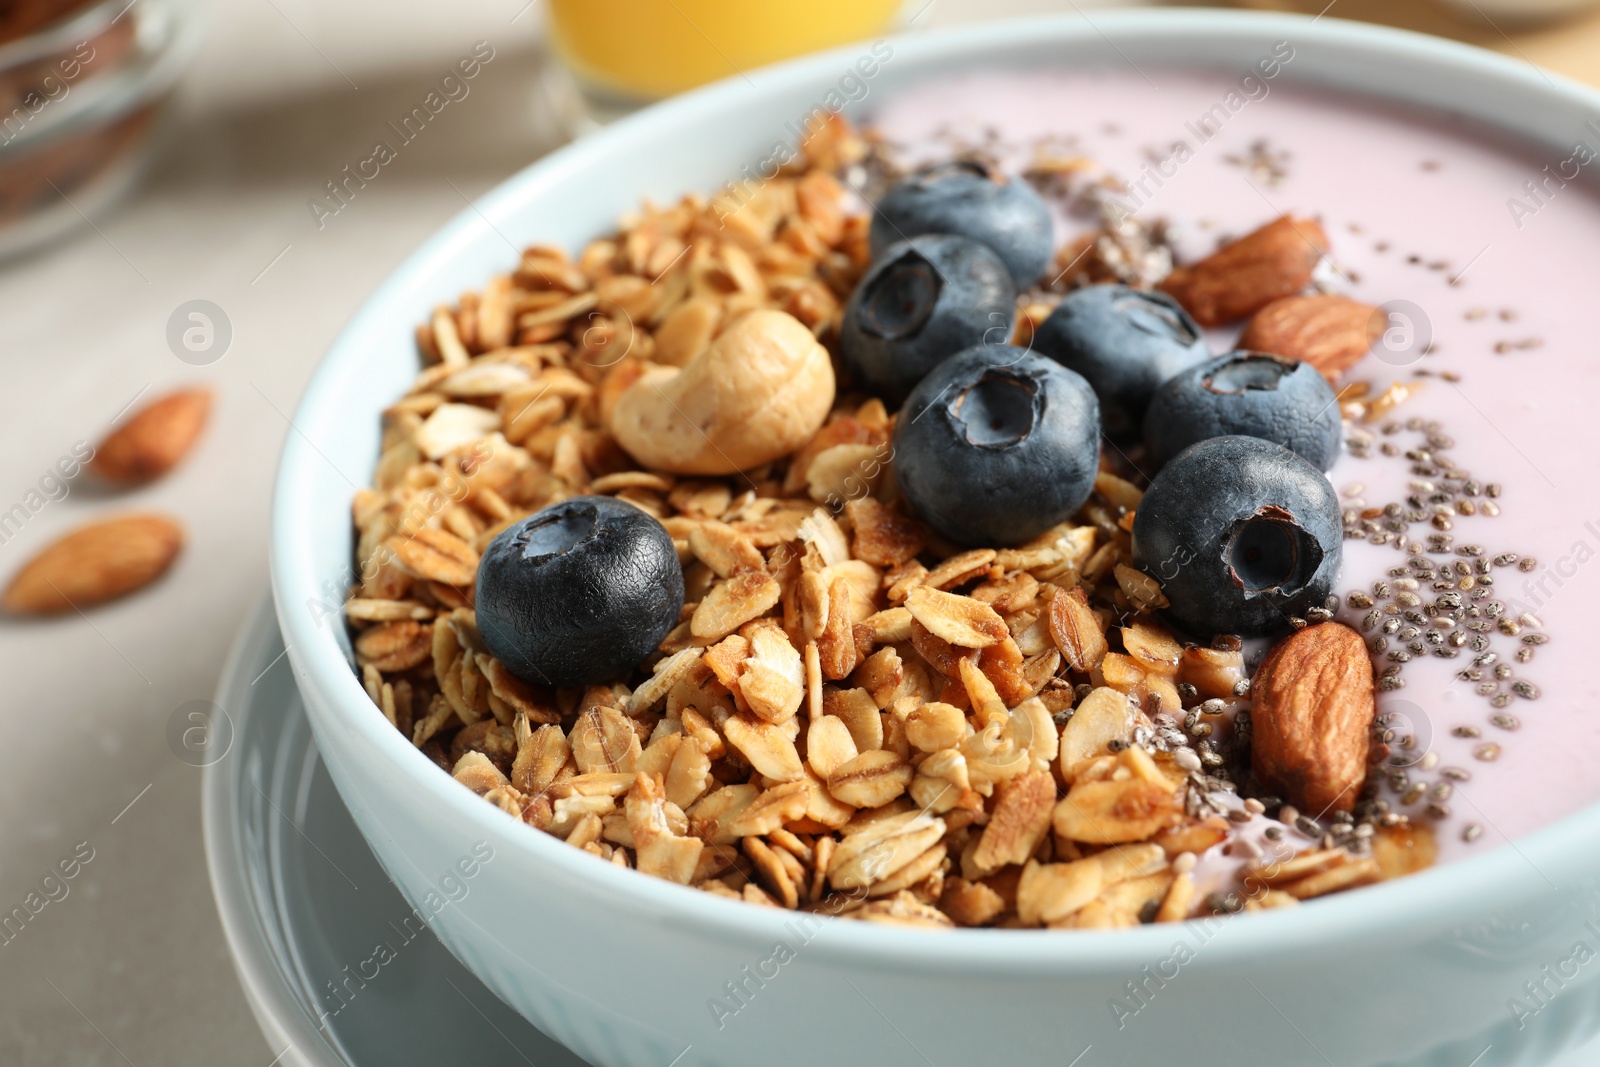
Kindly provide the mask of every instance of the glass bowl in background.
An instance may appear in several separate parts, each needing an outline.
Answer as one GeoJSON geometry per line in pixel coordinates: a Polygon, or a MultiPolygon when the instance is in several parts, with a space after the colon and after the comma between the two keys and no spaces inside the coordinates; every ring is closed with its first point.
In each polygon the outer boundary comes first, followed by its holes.
{"type": "Polygon", "coordinates": [[[132,186],[139,172],[157,112],[168,99],[194,48],[198,20],[191,0],[106,0],[84,3],[42,26],[38,11],[59,10],[59,5],[23,3],[0,16],[0,258],[43,245],[107,207],[132,186]]]}

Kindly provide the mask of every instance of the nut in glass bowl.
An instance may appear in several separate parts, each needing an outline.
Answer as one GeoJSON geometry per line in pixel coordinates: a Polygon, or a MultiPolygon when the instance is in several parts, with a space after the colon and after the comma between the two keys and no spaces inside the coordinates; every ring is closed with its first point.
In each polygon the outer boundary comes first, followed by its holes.
{"type": "Polygon", "coordinates": [[[68,7],[35,0],[0,9],[0,256],[13,255],[49,241],[110,204],[133,184],[160,106],[168,99],[194,47],[197,26],[191,0],[105,0],[68,7]]]}

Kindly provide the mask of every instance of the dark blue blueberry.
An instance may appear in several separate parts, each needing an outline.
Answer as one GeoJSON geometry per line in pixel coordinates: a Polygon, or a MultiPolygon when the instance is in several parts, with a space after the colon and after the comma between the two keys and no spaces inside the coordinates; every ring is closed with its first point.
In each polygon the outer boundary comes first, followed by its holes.
{"type": "Polygon", "coordinates": [[[840,338],[841,355],[862,386],[897,405],[930,370],[956,353],[987,340],[1001,345],[1009,339],[1014,318],[1015,290],[1006,267],[990,249],[974,241],[956,235],[929,235],[891,245],[874,263],[851,296],[844,313],[840,338]]]}
{"type": "Polygon", "coordinates": [[[1213,437],[1235,435],[1258,437],[1282,445],[1326,472],[1338,456],[1341,437],[1341,414],[1334,391],[1312,365],[1263,353],[1237,351],[1185,370],[1166,381],[1156,392],[1145,415],[1144,440],[1158,466],[1196,442],[1213,437]]]}
{"type": "Polygon", "coordinates": [[[1088,286],[1069,293],[1037,329],[1032,347],[1086,377],[1099,396],[1107,435],[1117,440],[1137,436],[1147,406],[1156,389],[1167,379],[1210,355],[1199,325],[1166,293],[1134,289],[1119,283],[1088,286]]]}
{"type": "Polygon", "coordinates": [[[871,247],[876,260],[892,243],[930,233],[958,234],[987,245],[1004,261],[1019,290],[1038,282],[1053,252],[1052,219],[1044,200],[1024,181],[1007,178],[976,162],[958,161],[926,167],[892,187],[879,201],[870,228],[871,247]]]}
{"type": "Polygon", "coordinates": [[[944,362],[921,381],[896,416],[892,463],[902,490],[919,515],[949,539],[966,544],[1010,544],[1024,541],[1069,518],[1087,500],[1099,468],[1099,410],[1093,391],[1080,376],[1047,359],[1013,346],[976,346],[944,362]]]}
{"type": "Polygon", "coordinates": [[[586,496],[561,501],[504,530],[493,539],[479,564],[475,602],[477,625],[488,650],[517,676],[534,683],[571,686],[616,680],[631,671],[652,653],[677,620],[684,602],[683,574],[671,537],[658,521],[635,507],[608,497],[586,496]]]}
{"type": "Polygon", "coordinates": [[[1132,530],[1134,563],[1161,583],[1171,619],[1201,639],[1224,633],[1257,635],[1287,628],[1289,618],[1322,606],[1338,575],[1342,548],[1341,514],[1336,494],[1322,472],[1284,447],[1255,437],[1227,436],[1201,441],[1175,456],[1157,475],[1138,506],[1132,530]]]}

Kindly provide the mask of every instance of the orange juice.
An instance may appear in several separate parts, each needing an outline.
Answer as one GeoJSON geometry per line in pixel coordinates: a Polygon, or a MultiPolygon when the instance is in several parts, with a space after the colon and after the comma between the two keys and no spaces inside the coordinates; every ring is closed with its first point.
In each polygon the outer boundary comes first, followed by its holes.
{"type": "Polygon", "coordinates": [[[725,77],[734,76],[773,61],[868,37],[883,30],[903,0],[550,0],[551,34],[564,59],[585,81],[620,95],[645,99],[665,96],[725,77]]]}

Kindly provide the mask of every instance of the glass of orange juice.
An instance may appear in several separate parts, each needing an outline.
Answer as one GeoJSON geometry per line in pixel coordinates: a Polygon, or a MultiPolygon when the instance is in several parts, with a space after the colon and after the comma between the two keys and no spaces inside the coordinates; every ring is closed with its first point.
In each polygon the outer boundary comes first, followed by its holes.
{"type": "Polygon", "coordinates": [[[581,129],[607,121],[644,104],[722,78],[739,75],[764,64],[872,36],[888,27],[904,0],[550,0],[548,25],[552,43],[563,64],[552,70],[558,102],[570,127],[581,129]]]}

